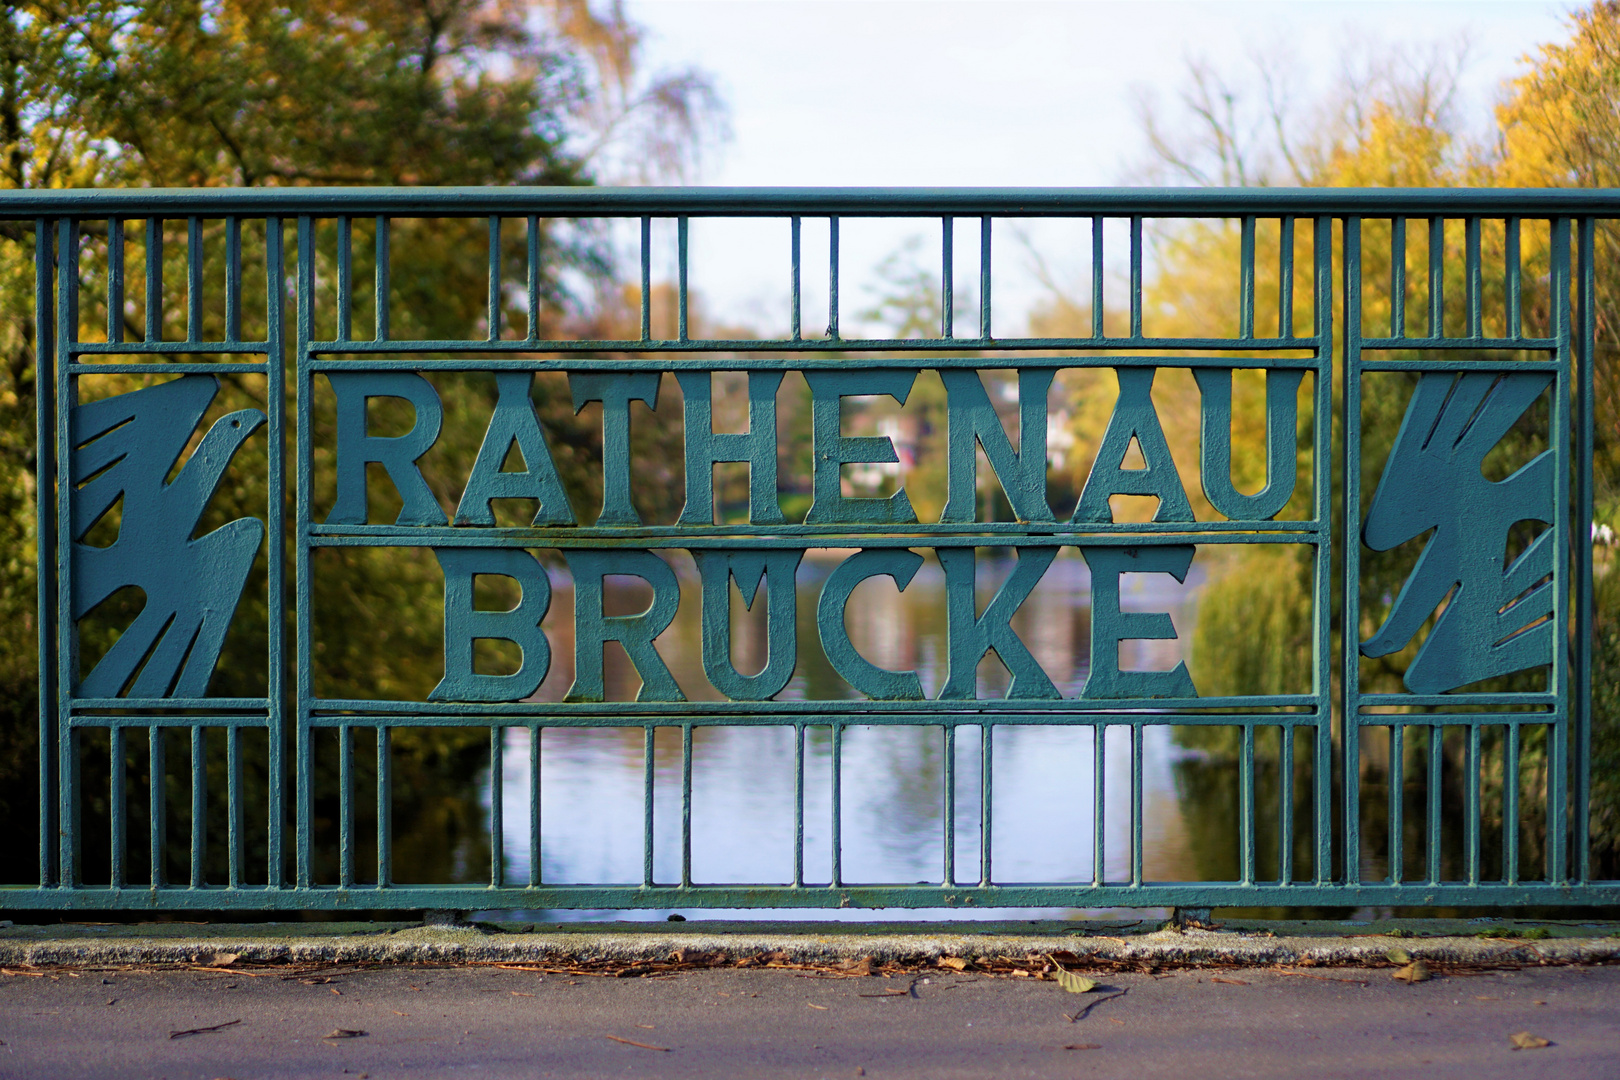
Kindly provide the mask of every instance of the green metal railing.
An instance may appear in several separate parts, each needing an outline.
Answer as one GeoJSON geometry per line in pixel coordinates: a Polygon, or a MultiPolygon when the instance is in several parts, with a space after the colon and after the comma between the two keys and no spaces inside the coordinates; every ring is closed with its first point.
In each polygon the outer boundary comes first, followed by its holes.
{"type": "Polygon", "coordinates": [[[1597,221],[1620,216],[1620,193],[1547,191],[270,189],[4,192],[0,217],[32,226],[36,272],[41,690],[39,881],[0,889],[0,906],[18,909],[406,909],[970,907],[1614,904],[1620,883],[1590,877],[1594,283],[1597,221]],[[1121,671],[1119,642],[1176,636],[1168,617],[1120,608],[1120,574],[1186,572],[1200,545],[1293,545],[1309,552],[1310,685],[1293,694],[1200,696],[1186,671],[1121,671]],[[487,883],[393,884],[391,730],[488,727],[493,790],[500,792],[506,729],[530,731],[530,865],[525,881],[506,875],[501,798],[492,799],[487,883]],[[1092,875],[1051,885],[1001,881],[991,856],[996,727],[1060,724],[1128,737],[1132,754],[1128,874],[1108,875],[1103,753],[1094,752],[1092,875]],[[323,699],[315,681],[316,557],[343,548],[430,548],[444,570],[445,676],[427,700],[323,699]],[[944,744],[942,872],[934,884],[845,882],[840,861],[842,736],[851,725],[936,726],[944,744]],[[763,725],[795,733],[794,878],[718,886],[692,880],[692,746],[696,728],[763,725]],[[592,726],[639,730],[645,742],[642,880],[585,884],[544,881],[540,852],[540,732],[592,726]],[[1238,877],[1228,882],[1144,879],[1143,733],[1161,726],[1229,728],[1236,733],[1238,877]],[[839,220],[860,217],[930,219],[943,235],[939,332],[907,340],[841,338],[839,220]],[[780,339],[706,340],[689,335],[688,221],[727,217],[780,218],[791,325],[780,339]],[[1070,337],[994,337],[994,222],[1019,217],[1091,222],[1090,334],[1070,337]],[[388,237],[403,218],[488,221],[487,304],[465,339],[397,338],[388,237]],[[947,396],[950,498],[939,521],[919,521],[902,489],[883,499],[844,494],[842,466],[894,460],[888,441],[841,432],[844,397],[907,395],[922,370],[939,371],[947,396]],[[549,339],[547,229],[570,219],[620,219],[640,234],[639,334],[603,340],[549,339]],[[914,674],[880,669],[856,650],[843,621],[853,588],[873,575],[909,582],[927,549],[944,570],[949,604],[949,677],[930,700],[914,674]],[[1155,337],[1143,326],[1155,228],[1190,218],[1235,222],[1235,334],[1155,337]],[[1007,622],[1063,547],[1079,549],[1092,578],[1090,673],[1079,695],[1064,697],[1007,622]],[[1046,395],[1057,372],[1111,368],[1121,391],[1072,518],[1057,520],[1047,500],[1046,395]],[[630,403],[653,400],[666,372],[682,388],[688,507],[675,523],[642,524],[631,501],[630,403]],[[567,372],[575,406],[603,404],[602,515],[592,526],[575,522],[528,394],[539,372],[567,372]],[[488,435],[453,515],[415,469],[446,421],[430,373],[492,374],[500,391],[488,435]],[[814,622],[829,660],[859,698],[777,701],[796,657],[793,574],[807,550],[857,549],[826,578],[814,622]],[[651,644],[680,601],[668,550],[691,551],[703,581],[705,669],[722,700],[686,701],[651,644]],[[210,697],[207,685],[256,559],[269,600],[264,697],[210,697]],[[787,522],[777,501],[777,387],[793,371],[809,381],[815,502],[801,523],[787,522]],[[1159,369],[1189,369],[1202,400],[1202,503],[1195,513],[1170,456],[1151,392],[1159,369]],[[1267,488],[1243,495],[1231,484],[1232,373],[1266,373],[1267,488]],[[680,878],[654,880],[653,753],[658,728],[682,734],[680,878]],[[575,685],[564,702],[531,701],[551,651],[538,621],[564,563],[575,592],[575,685]],[[804,866],[806,735],[819,727],[831,733],[831,875],[820,880],[804,866]],[[1410,382],[1410,399],[1376,485],[1363,484],[1364,384],[1390,374],[1410,382]],[[1422,538],[1428,544],[1380,630],[1370,632],[1362,605],[1363,554],[1422,538]],[[263,440],[265,512],[193,535],[247,440],[263,440]],[[328,880],[312,855],[317,733],[337,733],[341,859],[328,880]],[[750,601],[762,582],[770,599],[770,660],[753,676],[732,667],[727,609],[733,582],[750,601]],[[189,739],[190,880],[167,882],[166,750],[189,739]],[[147,605],[88,672],[79,659],[80,622],[100,600],[133,585],[147,605]],[[377,867],[357,867],[355,733],[372,731],[377,748],[377,867]],[[651,223],[677,222],[676,335],[653,336],[651,223]],[[980,744],[978,865],[956,864],[957,740],[980,744]],[[1365,870],[1363,762],[1387,752],[1387,867],[1365,870]],[[164,221],[186,224],[185,337],[164,338],[164,221]],[[1424,872],[1406,873],[1407,788],[1440,789],[1443,769],[1465,777],[1462,807],[1424,799],[1424,872]],[[803,306],[803,220],[828,222],[827,330],[803,306]],[[707,391],[714,372],[748,372],[748,431],[714,433],[707,391]],[[249,738],[266,748],[263,857],[248,858],[243,757],[249,738]],[[1276,744],[1275,874],[1260,872],[1257,746],[1276,744]],[[1512,427],[1537,427],[1545,452],[1490,488],[1479,466],[1512,427]],[[713,463],[747,462],[751,487],[747,523],[714,523],[713,463]],[[619,641],[644,681],[638,701],[602,701],[601,646],[619,641]],[[976,320],[956,310],[956,222],[979,230],[976,320]],[[224,235],[224,331],[205,335],[204,236],[224,235]],[[131,780],[137,744],[146,743],[148,867],[130,865],[131,780]],[[642,577],[655,599],[641,616],[606,616],[599,587],[608,574],[642,577]],[[223,375],[263,379],[265,405],[202,423],[223,375]],[[982,613],[974,605],[975,550],[1015,550],[1017,567],[982,613]],[[1363,692],[1364,660],[1417,642],[1402,692],[1363,692]],[[356,231],[370,239],[374,327],[355,337],[356,231]],[[91,798],[108,805],[110,866],[85,864],[83,809],[91,798]],[[477,609],[471,587],[479,574],[513,578],[523,597],[510,614],[477,609]],[[977,373],[1017,373],[1018,449],[977,373]],[[367,429],[369,400],[408,401],[416,417],[406,434],[386,439],[367,429]],[[508,676],[475,671],[474,640],[517,641],[524,664],[508,676]],[[982,520],[975,499],[981,450],[1017,521],[982,520]],[[86,792],[79,772],[88,732],[107,738],[108,790],[86,792]],[[1014,677],[1006,698],[979,698],[973,670],[992,648],[1014,677]],[[497,526],[488,501],[518,495],[539,500],[534,525],[497,526]],[[266,281],[264,336],[243,339],[246,278],[266,281]],[[399,490],[399,520],[373,520],[367,472],[399,490]],[[1112,495],[1157,496],[1154,521],[1115,522],[1112,495]],[[1389,325],[1365,327],[1364,288],[1388,279],[1389,325]],[[1500,857],[1481,857],[1488,792],[1500,789],[1500,857]],[[126,300],[126,244],[144,247],[143,306],[126,300]],[[207,823],[225,816],[225,875],[208,878],[207,823]],[[226,735],[224,791],[208,788],[207,732],[226,735]],[[1407,281],[1412,224],[1427,225],[1428,267],[1407,281]],[[84,538],[121,498],[121,531],[109,547],[84,538]],[[143,381],[138,389],[99,398],[81,385],[108,375],[143,381]],[[1119,276],[1105,263],[1107,222],[1128,230],[1119,276]],[[508,280],[502,237],[525,236],[522,280],[508,280]],[[1511,564],[1503,561],[1511,526],[1544,525],[1511,564]],[[1460,828],[1463,859],[1452,873],[1441,865],[1443,839],[1460,828]],[[332,295],[334,334],[317,336],[320,290],[332,295]],[[334,499],[317,490],[315,457],[332,460],[334,499]],[[244,271],[244,231],[262,239],[262,265],[244,271]],[[1542,688],[1468,689],[1542,672],[1542,688]],[[1256,256],[1259,229],[1277,238],[1275,267],[1256,256]],[[87,294],[108,313],[104,327],[80,318],[87,294]],[[1369,228],[1393,254],[1364,262],[1369,228]],[[1534,259],[1522,238],[1529,225],[1547,234],[1534,259]],[[500,472],[514,442],[528,472],[500,472]],[[1447,758],[1446,731],[1461,733],[1460,757],[1447,758]],[[1520,782],[1532,744],[1539,781],[1520,782]],[[1119,467],[1133,443],[1148,467],[1119,467]],[[1257,275],[1277,313],[1262,319],[1257,275]],[[1459,269],[1447,227],[1463,236],[1459,269]]]}

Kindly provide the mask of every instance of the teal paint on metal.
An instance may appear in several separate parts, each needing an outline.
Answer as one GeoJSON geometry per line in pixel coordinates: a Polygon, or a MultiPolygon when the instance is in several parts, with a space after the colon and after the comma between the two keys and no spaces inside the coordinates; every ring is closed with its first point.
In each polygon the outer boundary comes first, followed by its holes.
{"type": "Polygon", "coordinates": [[[273,911],[440,908],[1487,905],[1620,903],[1620,883],[1591,877],[1591,653],[1596,219],[1620,217],[1618,191],[266,189],[0,192],[0,216],[35,229],[40,563],[40,856],[37,885],[0,888],[0,906],[41,910],[273,911]],[[1167,614],[1121,608],[1121,574],[1187,575],[1202,545],[1302,545],[1310,550],[1311,684],[1289,694],[1200,695],[1186,664],[1154,673],[1120,668],[1120,642],[1177,636],[1167,614]],[[425,701],[320,697],[313,636],[315,553],[345,547],[430,548],[443,571],[445,674],[425,701]],[[643,857],[639,881],[584,885],[544,880],[539,782],[546,729],[642,729],[643,857]],[[695,730],[779,726],[795,733],[792,881],[720,886],[694,879],[695,730]],[[944,822],[937,883],[845,883],[842,785],[852,725],[940,728],[944,822]],[[1048,886],[998,880],[993,854],[998,727],[1089,727],[1093,747],[1091,872],[1048,886]],[[392,732],[397,726],[489,729],[488,881],[394,883],[392,732]],[[1144,740],[1166,725],[1234,729],[1236,875],[1230,882],[1148,881],[1144,740]],[[839,219],[880,216],[933,220],[942,231],[938,335],[897,341],[841,336],[839,219]],[[692,217],[781,218],[791,314],[783,338],[694,339],[687,244],[692,217]],[[992,337],[994,217],[1090,219],[1091,335],[992,337]],[[572,216],[620,219],[640,238],[640,324],[627,340],[542,339],[547,222],[572,216]],[[397,338],[389,240],[394,217],[484,219],[488,290],[465,340],[397,338]],[[1144,317],[1145,222],[1197,216],[1236,223],[1234,335],[1156,337],[1144,317]],[[858,652],[846,625],[857,585],[875,576],[909,585],[930,554],[943,571],[948,668],[933,701],[917,671],[886,670],[858,652]],[[945,386],[946,464],[940,521],[920,521],[903,468],[886,497],[845,490],[845,468],[898,465],[896,437],[844,432],[845,398],[878,395],[903,404],[930,369],[945,386]],[[1121,390],[1072,518],[1057,521],[1047,495],[1049,398],[1063,370],[1112,368],[1121,390]],[[1078,695],[1066,698],[1012,621],[1066,547],[1091,568],[1090,671],[1078,695]],[[574,408],[602,403],[602,511],[589,526],[577,523],[532,395],[536,372],[566,372],[574,408]],[[448,414],[430,375],[491,379],[494,412],[453,514],[422,476],[448,414]],[[264,698],[210,697],[208,679],[256,558],[271,600],[264,698]],[[672,524],[641,521],[629,430],[636,401],[660,424],[683,423],[686,504],[672,524]],[[821,583],[814,624],[821,649],[857,699],[781,700],[803,649],[795,577],[810,550],[847,550],[821,583]],[[671,550],[689,551],[699,568],[703,674],[723,700],[688,700],[653,643],[682,603],[671,550]],[[1199,520],[1152,396],[1159,368],[1189,370],[1199,387],[1199,488],[1221,520],[1199,520]],[[783,514],[777,398],[790,372],[809,382],[813,505],[801,523],[783,514]],[[1266,372],[1264,488],[1244,495],[1233,481],[1232,384],[1237,370],[1266,372]],[[1395,374],[1415,386],[1371,497],[1363,494],[1363,380],[1395,374]],[[1361,643],[1363,551],[1395,548],[1433,530],[1381,629],[1361,643]],[[264,446],[266,514],[191,536],[250,438],[264,446]],[[673,881],[655,874],[655,734],[679,729],[679,869],[673,881]],[[508,728],[529,735],[529,872],[513,881],[503,865],[508,728]],[[831,865],[820,882],[806,869],[806,741],[825,729],[829,748],[831,865]],[[552,662],[545,618],[560,565],[574,590],[574,681],[564,702],[529,701],[552,662]],[[84,865],[86,732],[110,751],[111,866],[84,865]],[[148,604],[88,673],[79,656],[79,623],[106,593],[134,583],[148,604]],[[827,336],[802,335],[803,218],[829,222],[827,336]],[[652,335],[652,219],[676,221],[675,336],[652,335]],[[977,729],[977,867],[958,866],[958,727],[977,729]],[[979,319],[960,337],[954,305],[956,219],[979,220],[979,319]],[[1494,870],[1484,848],[1487,766],[1510,778],[1545,745],[1546,790],[1501,783],[1502,852],[1494,870]],[[731,589],[752,609],[765,583],[766,663],[744,676],[732,658],[731,589]],[[1548,221],[1546,327],[1534,326],[1521,264],[1523,222],[1548,221]],[[316,755],[336,746],[336,871],[317,862],[316,755]],[[357,739],[376,750],[376,874],[359,864],[357,739]],[[1512,425],[1539,425],[1548,449],[1498,483],[1480,465],[1512,425]],[[264,336],[245,337],[243,227],[263,228],[264,336]],[[373,220],[374,340],[353,340],[355,263],[369,256],[354,219],[373,220]],[[717,523],[713,466],[738,461],[748,469],[748,521],[717,523]],[[199,426],[223,376],[263,379],[265,405],[199,426]],[[1386,655],[1419,642],[1402,694],[1363,689],[1360,655],[1386,655]],[[1361,812],[1374,729],[1388,733],[1387,825],[1361,812]],[[714,372],[746,372],[746,428],[717,433],[714,372]],[[1105,322],[1105,222],[1125,225],[1128,284],[1105,322]],[[606,700],[602,646],[620,642],[643,682],[636,701],[606,700]],[[1257,315],[1259,236],[1278,236],[1275,334],[1257,315]],[[126,321],[126,230],[145,241],[141,337],[126,321]],[[640,576],[653,590],[645,612],[607,616],[603,579],[640,576]],[[502,285],[503,230],[525,228],[526,286],[515,298],[502,285]],[[400,398],[415,414],[403,436],[368,431],[370,398],[400,398]],[[223,322],[209,324],[204,249],[224,235],[223,322]],[[509,676],[477,671],[475,640],[516,642],[523,661],[509,676]],[[368,466],[376,463],[404,505],[395,522],[370,521],[368,466]],[[978,608],[979,548],[1017,553],[996,594],[978,608]],[[509,612],[475,607],[476,576],[505,576],[520,590],[509,612]],[[165,234],[185,285],[183,325],[165,322],[165,234]],[[105,341],[79,341],[84,290],[105,288],[105,341]],[[1373,273],[1390,286],[1388,325],[1364,326],[1364,285],[1373,273]],[[1002,697],[981,698],[975,669],[992,649],[1012,676],[1002,697]],[[1482,678],[1541,669],[1544,690],[1470,690],[1482,678]],[[1391,267],[1365,265],[1365,223],[1389,223],[1391,267]],[[244,787],[244,745],[267,745],[262,803],[244,787]],[[1156,497],[1153,522],[1115,521],[1113,495],[1156,497]],[[1504,243],[1500,318],[1485,276],[1487,234],[1504,243]],[[492,503],[516,497],[538,503],[527,526],[499,526],[492,503]],[[187,790],[188,841],[169,837],[169,782],[187,790]],[[1504,562],[1508,527],[1525,520],[1545,526],[1511,565],[1504,562]],[[105,549],[84,541],[123,493],[119,538],[105,549]],[[1531,861],[1520,836],[1532,804],[1544,818],[1544,860],[1531,861]],[[1272,728],[1280,762],[1274,810],[1258,794],[1272,728]],[[80,384],[99,375],[129,376],[143,388],[99,399],[80,384]],[[1408,278],[1407,233],[1427,220],[1428,261],[1408,278]],[[337,499],[317,521],[316,461],[328,462],[337,499]],[[1105,830],[1109,788],[1124,784],[1128,829],[1105,830]],[[655,412],[664,372],[681,387],[680,420],[655,412]],[[1387,830],[1385,870],[1371,871],[1363,829],[1387,830]],[[1462,770],[1461,806],[1441,808],[1448,756],[1462,770]],[[1108,777],[1100,747],[1129,745],[1129,773],[1108,777]],[[336,309],[316,315],[316,269],[335,282],[336,309]],[[249,859],[248,822],[267,821],[262,863],[249,859]],[[224,730],[224,771],[205,768],[213,729],[224,730]],[[981,520],[998,487],[1015,521],[981,520]],[[1262,874],[1264,827],[1278,836],[1273,868],[1262,874]],[[990,394],[982,373],[994,371],[1018,394],[990,394]],[[323,227],[336,237],[335,263],[316,250],[323,227]],[[1411,286],[1428,292],[1422,315],[1406,310],[1411,286]],[[145,829],[128,827],[144,780],[145,829]],[[284,253],[286,219],[297,222],[293,266],[284,253]],[[1427,789],[1421,812],[1401,794],[1410,783],[1427,789]],[[336,425],[316,424],[328,390],[336,425]],[[1124,467],[1133,443],[1147,467],[1124,467]]]}
{"type": "Polygon", "coordinates": [[[1546,450],[1503,481],[1491,482],[1482,474],[1485,456],[1552,382],[1551,374],[1486,372],[1456,375],[1426,373],[1419,379],[1363,524],[1363,540],[1371,550],[1384,551],[1434,531],[1383,627],[1360,646],[1364,656],[1383,656],[1403,648],[1437,609],[1450,598],[1406,672],[1404,682],[1416,694],[1438,694],[1495,676],[1551,663],[1555,625],[1545,620],[1552,615],[1553,530],[1540,533],[1510,565],[1504,565],[1509,529],[1519,521],[1554,522],[1554,453],[1546,450]]]}
{"type": "Polygon", "coordinates": [[[1113,521],[1110,497],[1117,495],[1149,496],[1159,500],[1153,522],[1192,522],[1193,514],[1150,395],[1157,368],[1116,368],[1119,395],[1097,453],[1097,463],[1086,481],[1072,519],[1073,523],[1096,523],[1113,521]],[[1145,464],[1144,468],[1125,468],[1121,465],[1133,442],[1138,447],[1145,464]]]}
{"type": "Polygon", "coordinates": [[[535,694],[549,669],[552,651],[540,625],[551,603],[551,585],[543,568],[528,552],[518,549],[445,548],[434,550],[444,575],[444,637],[445,675],[428,697],[428,701],[497,702],[520,700],[535,694]],[[503,675],[479,674],[474,669],[474,642],[483,639],[506,640],[520,647],[522,658],[518,671],[503,675]],[[480,575],[505,577],[519,585],[519,601],[506,611],[477,610],[474,605],[474,578],[480,575]]]}
{"type": "Polygon", "coordinates": [[[266,420],[260,410],[238,410],[214,422],[173,480],[166,480],[219,388],[218,379],[189,374],[177,380],[75,406],[67,417],[72,446],[71,489],[73,596],[71,619],[80,620],[120,588],[135,586],[145,594],[144,608],[76,689],[86,697],[117,697],[124,693],[143,698],[204,697],[265,529],[258,519],[238,519],[200,537],[191,537],[238,449],[266,420]],[[116,540],[105,546],[86,545],[83,538],[121,500],[123,507],[116,540]]]}
{"type": "Polygon", "coordinates": [[[489,428],[470,472],[454,518],[454,525],[495,525],[492,501],[503,498],[533,498],[538,504],[531,526],[570,525],[577,524],[531,399],[533,373],[501,372],[495,374],[498,395],[489,428]],[[525,463],[523,472],[503,471],[502,466],[515,445],[525,463]]]}
{"type": "Polygon", "coordinates": [[[702,550],[693,552],[702,583],[701,625],[703,668],[713,687],[734,701],[769,701],[789,683],[798,659],[795,576],[803,555],[802,548],[776,551],[702,550]],[[746,611],[752,610],[761,580],[767,582],[767,662],[755,675],[741,676],[732,660],[732,636],[729,604],[731,583],[734,579],[746,611]]]}

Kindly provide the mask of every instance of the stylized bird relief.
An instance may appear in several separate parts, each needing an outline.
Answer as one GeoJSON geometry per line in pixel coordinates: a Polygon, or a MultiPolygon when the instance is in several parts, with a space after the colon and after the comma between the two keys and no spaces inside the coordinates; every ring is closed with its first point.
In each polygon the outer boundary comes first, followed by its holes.
{"type": "Polygon", "coordinates": [[[230,412],[214,424],[173,479],[165,482],[220,386],[213,376],[189,375],[173,381],[74,407],[71,412],[72,618],[78,621],[120,588],[134,586],[144,593],[145,603],[137,617],[76,689],[83,697],[202,697],[205,693],[266,527],[258,518],[240,518],[200,537],[193,535],[233,456],[266,418],[258,409],[230,412]],[[122,499],[123,505],[116,541],[103,548],[82,543],[88,531],[122,499]]]}
{"type": "Polygon", "coordinates": [[[1528,520],[1551,525],[1555,515],[1555,457],[1546,450],[1503,481],[1489,481],[1481,471],[1484,459],[1551,382],[1549,373],[1424,374],[1418,382],[1364,522],[1363,540],[1372,550],[1385,551],[1434,530],[1381,629],[1360,648],[1369,657],[1385,656],[1404,647],[1443,602],[1444,608],[1404,676],[1405,686],[1416,694],[1442,693],[1488,678],[1552,663],[1555,628],[1550,618],[1553,611],[1554,531],[1543,530],[1510,565],[1505,563],[1509,531],[1515,523],[1528,520]]]}

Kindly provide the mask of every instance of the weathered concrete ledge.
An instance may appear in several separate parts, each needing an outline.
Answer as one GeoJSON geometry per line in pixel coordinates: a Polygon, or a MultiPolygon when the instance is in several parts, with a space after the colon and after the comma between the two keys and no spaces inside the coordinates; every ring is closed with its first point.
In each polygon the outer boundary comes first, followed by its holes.
{"type": "Polygon", "coordinates": [[[230,954],[235,963],[581,963],[667,960],[679,949],[740,959],[774,952],[779,959],[805,963],[836,963],[871,957],[884,962],[927,963],[942,957],[1019,957],[1062,950],[1107,961],[1144,961],[1158,965],[1385,964],[1388,951],[1396,945],[1417,959],[1467,965],[1620,962],[1620,922],[1497,920],[1391,920],[1380,922],[1226,922],[1217,929],[1179,928],[1160,922],[1086,921],[903,923],[676,922],[423,924],[419,923],[141,924],[66,924],[0,927],[0,965],[118,965],[211,964],[230,954]]]}

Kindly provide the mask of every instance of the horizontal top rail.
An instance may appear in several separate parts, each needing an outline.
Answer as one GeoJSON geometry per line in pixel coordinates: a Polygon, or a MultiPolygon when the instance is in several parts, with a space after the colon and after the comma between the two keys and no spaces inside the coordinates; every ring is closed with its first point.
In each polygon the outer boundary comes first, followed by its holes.
{"type": "Polygon", "coordinates": [[[1156,216],[1179,217],[1273,214],[1308,216],[1586,215],[1620,217],[1620,189],[1169,188],[948,188],[640,187],[355,187],[351,188],[144,188],[21,190],[0,192],[0,220],[53,216],[258,214],[262,215],[429,214],[443,216],[532,213],[547,216],[1004,216],[1156,216]]]}

